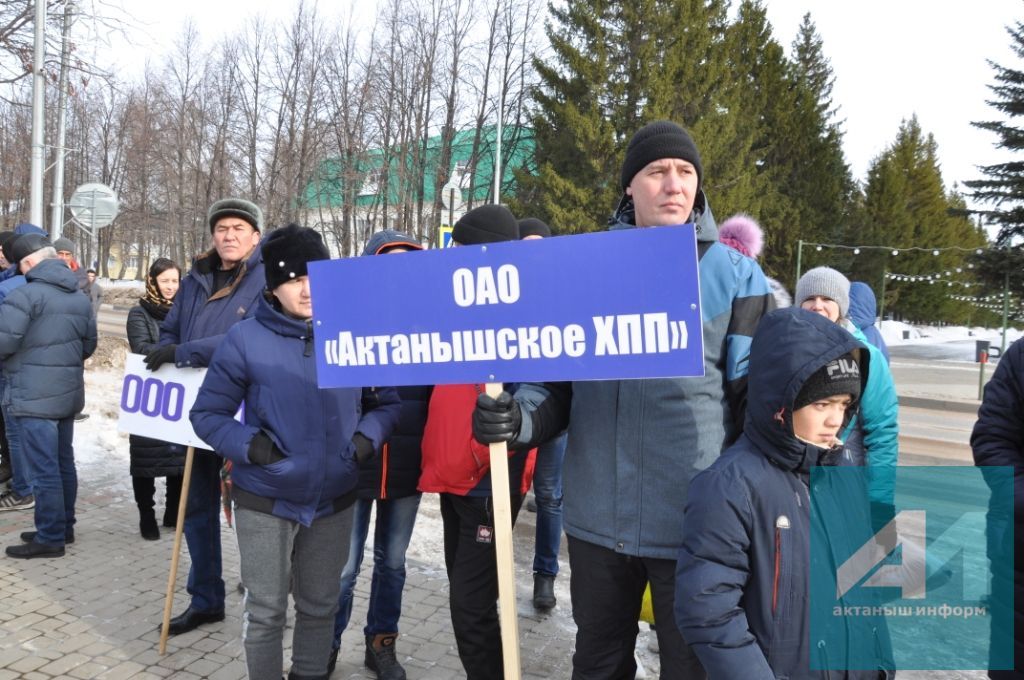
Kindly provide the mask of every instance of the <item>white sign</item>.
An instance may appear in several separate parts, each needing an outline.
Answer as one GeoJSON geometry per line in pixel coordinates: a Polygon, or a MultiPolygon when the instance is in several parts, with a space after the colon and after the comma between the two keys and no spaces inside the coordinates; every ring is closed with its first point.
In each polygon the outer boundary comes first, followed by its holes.
{"type": "Polygon", "coordinates": [[[119,213],[119,202],[115,191],[107,185],[96,183],[88,183],[80,186],[75,190],[68,204],[73,217],[77,223],[91,233],[93,230],[107,226],[112,223],[119,213]]]}
{"type": "Polygon", "coordinates": [[[189,413],[197,396],[206,372],[206,368],[178,368],[170,364],[165,364],[155,371],[146,369],[143,355],[127,354],[125,374],[122,384],[118,425],[119,431],[183,445],[206,449],[212,449],[193,432],[189,417],[189,413]]]}

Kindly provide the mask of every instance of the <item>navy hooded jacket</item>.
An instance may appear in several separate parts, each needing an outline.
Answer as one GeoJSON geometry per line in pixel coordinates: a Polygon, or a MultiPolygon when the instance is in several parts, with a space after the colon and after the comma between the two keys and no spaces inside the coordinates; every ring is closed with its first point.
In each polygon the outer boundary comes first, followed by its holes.
{"type": "Polygon", "coordinates": [[[839,618],[839,624],[859,627],[849,633],[851,649],[833,649],[812,635],[808,605],[812,533],[831,542],[835,535],[811,524],[811,503],[818,517],[842,517],[847,524],[841,540],[865,541],[872,535],[866,484],[849,488],[809,488],[811,467],[840,458],[841,449],[826,450],[795,438],[792,422],[793,403],[810,375],[832,360],[859,348],[860,363],[867,361],[863,345],[842,328],[819,315],[797,308],[789,308],[768,313],[758,328],[751,349],[748,404],[743,436],[691,482],[684,515],[683,545],[677,561],[675,616],[680,632],[698,656],[711,680],[796,678],[878,678],[880,669],[892,668],[885,624],[870,616],[854,622],[839,618]],[[851,673],[811,671],[812,652],[820,663],[839,669],[851,653],[862,659],[866,649],[877,662],[873,670],[851,673]]]}
{"type": "Polygon", "coordinates": [[[276,310],[261,296],[255,318],[233,325],[216,351],[189,417],[197,434],[219,454],[233,462],[232,479],[237,489],[268,501],[270,514],[309,526],[317,517],[329,515],[354,500],[358,476],[353,437],[357,431],[370,440],[377,451],[388,438],[398,418],[400,404],[395,388],[375,389],[374,409],[363,412],[364,390],[357,388],[318,389],[311,322],[293,319],[276,310]],[[247,452],[252,438],[262,430],[286,457],[266,466],[250,463],[247,452]],[[243,423],[233,419],[243,400],[245,405],[243,423]]]}
{"type": "Polygon", "coordinates": [[[858,281],[851,283],[849,295],[849,308],[848,317],[856,327],[860,329],[870,343],[880,350],[886,362],[890,362],[889,350],[878,328],[875,324],[877,313],[877,304],[875,294],[869,285],[863,282],[858,281]]]}

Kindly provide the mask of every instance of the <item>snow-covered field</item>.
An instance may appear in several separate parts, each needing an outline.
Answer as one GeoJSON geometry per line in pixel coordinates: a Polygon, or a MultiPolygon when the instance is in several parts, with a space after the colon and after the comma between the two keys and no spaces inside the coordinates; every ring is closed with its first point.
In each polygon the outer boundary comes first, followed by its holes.
{"type": "MultiPolygon", "coordinates": [[[[888,320],[881,323],[881,334],[888,345],[927,344],[935,344],[973,339],[982,339],[995,340],[1001,338],[1002,328],[993,328],[954,326],[914,326],[901,322],[888,320]]],[[[1007,328],[1007,340],[1009,344],[1022,336],[1022,330],[1014,328],[1007,328]]]]}

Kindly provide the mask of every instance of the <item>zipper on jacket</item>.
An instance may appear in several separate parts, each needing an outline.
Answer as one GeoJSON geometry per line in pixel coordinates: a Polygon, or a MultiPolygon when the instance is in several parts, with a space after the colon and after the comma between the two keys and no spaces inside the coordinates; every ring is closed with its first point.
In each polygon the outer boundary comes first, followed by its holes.
{"type": "Polygon", "coordinates": [[[381,452],[381,470],[380,493],[380,499],[383,500],[387,499],[387,490],[386,492],[389,451],[389,443],[384,443],[381,452]]]}
{"type": "Polygon", "coordinates": [[[308,357],[312,355],[313,326],[310,318],[306,322],[306,334],[304,338],[305,342],[303,356],[308,357]]]}
{"type": "Polygon", "coordinates": [[[774,567],[772,594],[772,614],[775,615],[777,609],[779,584],[782,564],[782,531],[790,529],[790,522],[787,516],[781,515],[776,519],[775,528],[775,544],[774,567]]]}

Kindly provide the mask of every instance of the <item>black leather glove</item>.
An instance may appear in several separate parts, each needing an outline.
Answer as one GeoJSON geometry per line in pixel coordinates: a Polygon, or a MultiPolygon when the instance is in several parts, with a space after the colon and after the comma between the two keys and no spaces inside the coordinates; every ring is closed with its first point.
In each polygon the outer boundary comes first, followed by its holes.
{"type": "Polygon", "coordinates": [[[496,399],[484,394],[478,395],[475,408],[472,415],[472,428],[474,437],[478,442],[486,444],[512,441],[519,433],[522,420],[522,415],[519,405],[509,393],[503,391],[496,399]]]}
{"type": "Polygon", "coordinates": [[[284,459],[286,457],[269,436],[260,430],[252,439],[248,449],[247,456],[250,462],[257,465],[265,466],[284,459]]]}
{"type": "Polygon", "coordinates": [[[375,450],[372,441],[357,431],[353,436],[352,440],[355,447],[355,456],[358,463],[361,464],[373,457],[375,450]]]}
{"type": "Polygon", "coordinates": [[[147,354],[145,358],[145,363],[148,370],[155,371],[161,366],[166,363],[174,363],[177,345],[172,344],[162,346],[147,354]]]}

